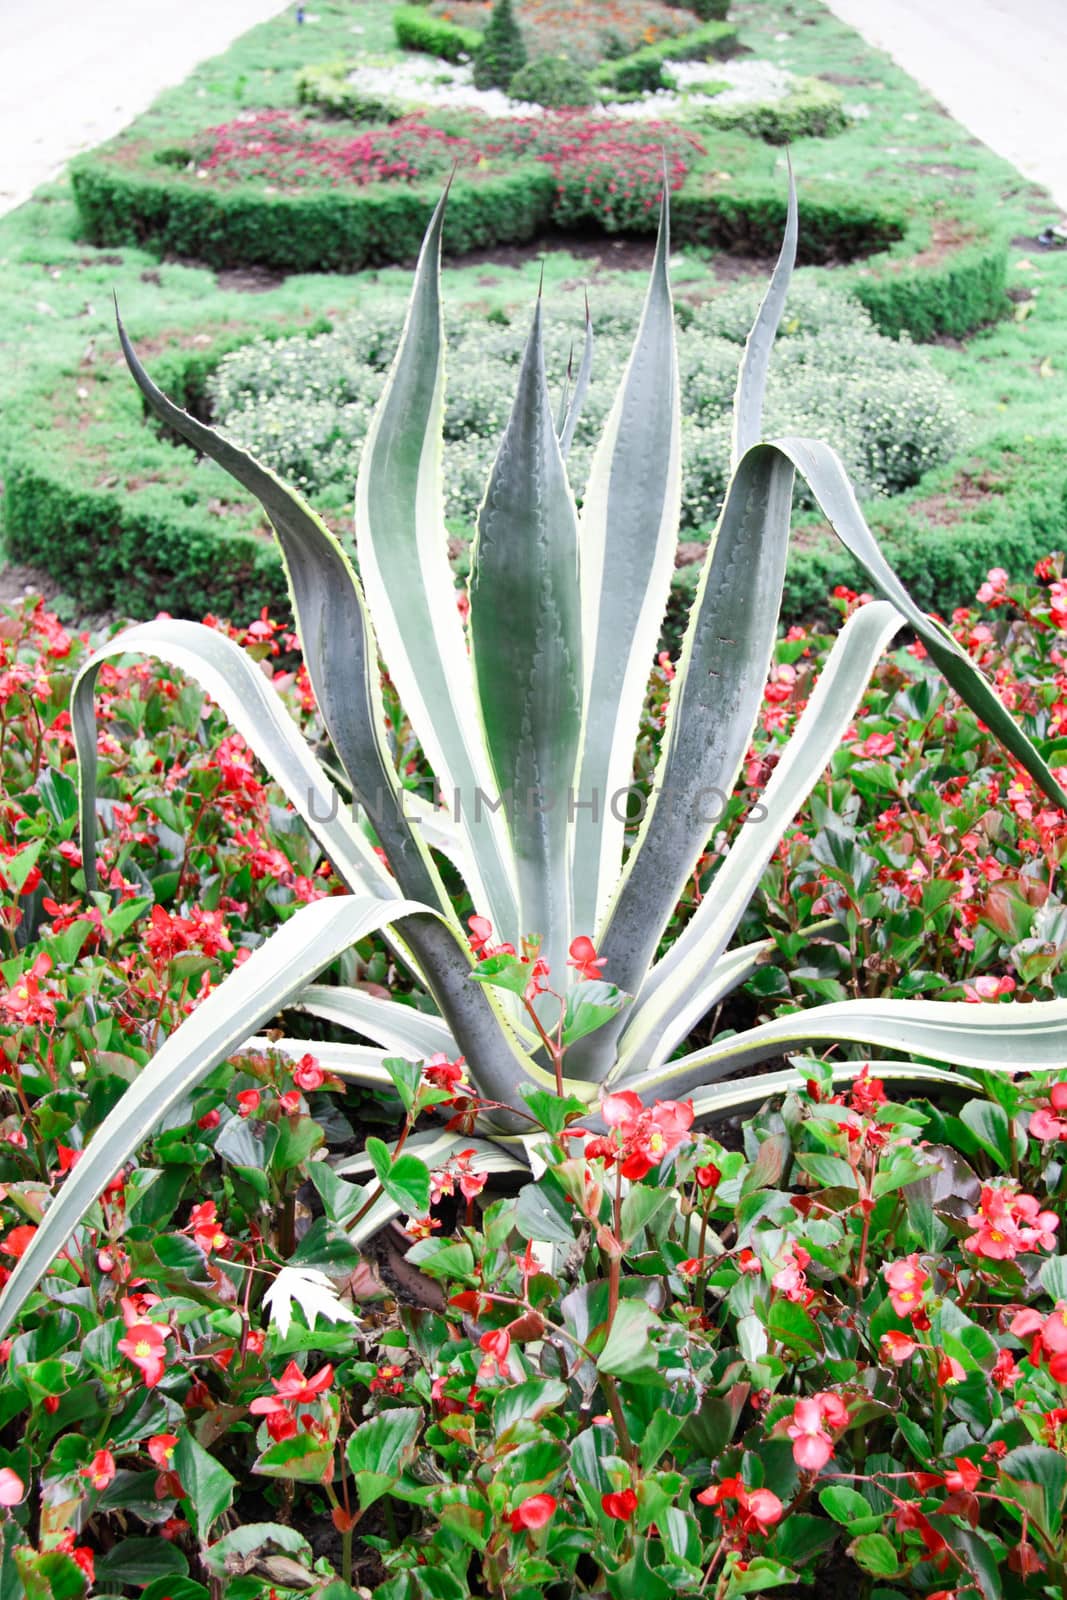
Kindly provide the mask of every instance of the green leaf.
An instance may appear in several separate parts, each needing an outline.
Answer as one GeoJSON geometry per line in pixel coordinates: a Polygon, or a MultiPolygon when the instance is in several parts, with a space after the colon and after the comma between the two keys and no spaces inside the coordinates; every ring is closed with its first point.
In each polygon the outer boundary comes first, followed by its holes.
{"type": "Polygon", "coordinates": [[[80,1600],[86,1591],[86,1576],[69,1555],[56,1551],[40,1554],[27,1546],[19,1546],[14,1549],[14,1562],[22,1588],[19,1600],[80,1600]]]}
{"type": "Polygon", "coordinates": [[[23,1304],[106,1185],[144,1143],[153,1129],[214,1067],[238,1050],[253,1033],[302,990],[309,977],[319,972],[358,939],[417,908],[409,902],[335,896],[302,907],[197,1007],[164,1043],[95,1132],[82,1157],[47,1210],[45,1217],[0,1295],[0,1337],[10,1327],[23,1304]]]}
{"type": "Polygon", "coordinates": [[[185,1492],[183,1503],[186,1514],[200,1540],[205,1542],[214,1522],[231,1506],[236,1482],[233,1476],[202,1447],[188,1430],[183,1430],[174,1448],[174,1467],[178,1474],[185,1492]]]}
{"type": "Polygon", "coordinates": [[[622,1202],[621,1215],[622,1243],[628,1248],[659,1211],[666,1205],[675,1201],[672,1189],[633,1184],[622,1202]]]}
{"type": "Polygon", "coordinates": [[[111,1582],[122,1585],[146,1586],[156,1579],[188,1575],[188,1562],[179,1547],[158,1536],[123,1539],[105,1554],[95,1559],[96,1584],[101,1585],[111,1582]]]}
{"type": "Polygon", "coordinates": [[[776,1298],[771,1305],[767,1320],[767,1329],[772,1339],[804,1355],[818,1354],[822,1348],[822,1340],[817,1325],[803,1306],[786,1299],[776,1298]]]}
{"type": "Polygon", "coordinates": [[[690,1420],[691,1414],[676,1414],[664,1409],[657,1409],[640,1437],[639,1456],[642,1468],[646,1473],[654,1468],[690,1420]]]}
{"type": "Polygon", "coordinates": [[[832,1543],[836,1535],[834,1528],[823,1519],[803,1513],[794,1512],[775,1530],[772,1547],[775,1555],[788,1565],[802,1569],[811,1562],[811,1558],[832,1543]]]}
{"type": "Polygon", "coordinates": [[[1038,1526],[1055,1541],[1058,1537],[1063,1523],[1064,1503],[1067,1496],[1067,1462],[1058,1451],[1040,1445],[1023,1445],[1009,1452],[998,1464],[998,1480],[1003,1481],[1005,1493],[1023,1502],[1038,1526]]]}
{"type": "Polygon", "coordinates": [[[518,956],[507,954],[489,956],[476,964],[469,975],[473,980],[491,987],[499,988],[519,996],[523,995],[531,980],[531,967],[518,956]]]}
{"type": "Polygon", "coordinates": [[[880,1533],[868,1533],[860,1536],[852,1541],[848,1548],[848,1553],[863,1570],[876,1577],[891,1577],[899,1571],[899,1561],[894,1547],[888,1538],[880,1533]]]}
{"type": "Polygon", "coordinates": [[[832,1486],[818,1492],[820,1503],[829,1516],[855,1534],[872,1532],[882,1521],[881,1515],[875,1512],[865,1498],[858,1492],[845,1486],[832,1486]]]}
{"type": "Polygon", "coordinates": [[[574,1208],[570,1206],[556,1179],[549,1172],[537,1183],[525,1185],[519,1192],[514,1209],[514,1225],[521,1238],[531,1241],[563,1244],[571,1247],[575,1241],[574,1208]]]}
{"type": "MultiPolygon", "coordinates": [[[[731,793],[755,725],[776,631],[788,543],[793,480],[792,466],[774,449],[759,444],[746,454],[731,481],[690,614],[681,658],[674,678],[652,795],[597,946],[615,983],[638,998],[665,929],[712,831],[711,801],[731,793]]],[[[605,1053],[617,1030],[609,1029],[595,1036],[605,1053]]]]}
{"type": "Polygon", "coordinates": [[[598,1369],[618,1377],[630,1377],[656,1369],[657,1363],[655,1350],[651,1341],[652,1333],[662,1326],[658,1318],[644,1300],[626,1299],[619,1302],[611,1329],[597,1362],[598,1369]]]}
{"type": "Polygon", "coordinates": [[[210,1600],[209,1592],[202,1584],[186,1577],[166,1577],[154,1580],[144,1590],[140,1600],[210,1600]]]}
{"type": "Polygon", "coordinates": [[[494,1438],[498,1439],[519,1420],[538,1420],[548,1412],[558,1409],[566,1401],[568,1393],[566,1385],[555,1379],[531,1379],[519,1384],[510,1386],[499,1394],[493,1404],[492,1413],[494,1438]]]}
{"type": "Polygon", "coordinates": [[[788,1137],[780,1134],[772,1134],[761,1141],[756,1156],[741,1185],[741,1194],[745,1196],[779,1184],[784,1174],[791,1148],[788,1137]]]}
{"type": "Polygon", "coordinates": [[[410,1112],[414,1106],[422,1081],[422,1067],[421,1063],[400,1057],[388,1057],[382,1063],[394,1085],[405,1111],[410,1112]]]}
{"type": "Polygon", "coordinates": [[[853,1190],[857,1189],[856,1173],[849,1163],[841,1158],[828,1155],[810,1154],[800,1154],[796,1156],[797,1165],[815,1179],[822,1186],[828,1188],[843,1188],[853,1190]]]}
{"type": "Polygon", "coordinates": [[[1048,1258],[1042,1265],[1038,1274],[1039,1281],[1054,1301],[1067,1300],[1067,1255],[1056,1255],[1048,1258]]]}
{"type": "Polygon", "coordinates": [[[490,918],[500,937],[516,944],[523,929],[517,912],[514,868],[502,814],[470,797],[495,797],[463,628],[456,606],[442,506],[442,436],[445,354],[440,291],[440,247],[445,208],[443,197],[426,229],[400,346],[362,446],[356,490],[355,528],[358,562],[382,651],[398,693],[443,794],[462,796],[455,822],[464,842],[464,876],[475,906],[490,918]]]}
{"type": "Polygon", "coordinates": [[[381,1139],[367,1138],[365,1147],[379,1182],[388,1198],[403,1211],[417,1217],[424,1217],[429,1207],[430,1173],[425,1163],[416,1156],[404,1152],[395,1158],[381,1139]]]}
{"type": "Polygon", "coordinates": [[[668,597],[678,534],[681,477],[679,379],[670,286],[669,196],[665,187],[655,254],[641,320],[630,358],[596,448],[586,482],[580,518],[582,624],[585,709],[580,766],[577,776],[573,863],[575,932],[593,935],[602,921],[622,863],[626,807],[613,802],[633,781],[633,755],[646,693],[648,664],[653,658],[668,597]]]}
{"type": "Polygon", "coordinates": [[[733,433],[730,469],[735,469],[747,451],[762,440],[763,403],[768,371],[795,263],[799,230],[797,199],[795,183],[790,168],[786,226],[782,244],[772,277],[746,341],[744,354],[739,371],[733,410],[733,433]]]}
{"type": "Polygon", "coordinates": [[[981,1100],[970,1100],[962,1107],[959,1114],[961,1121],[971,1130],[982,1147],[1004,1171],[1011,1171],[1014,1155],[1014,1143],[1011,1124],[1005,1110],[1002,1106],[981,1100]]]}
{"type": "Polygon", "coordinates": [[[27,880],[36,864],[45,842],[44,838],[39,838],[11,857],[5,859],[0,867],[0,878],[4,879],[12,893],[16,895],[21,894],[27,880]]]}
{"type": "Polygon", "coordinates": [[[575,1118],[587,1114],[589,1107],[576,1096],[568,1095],[561,1097],[556,1093],[522,1084],[519,1091],[535,1117],[550,1134],[557,1135],[575,1118]]]}
{"type": "Polygon", "coordinates": [[[757,1557],[747,1563],[743,1571],[739,1571],[736,1566],[731,1568],[723,1600],[733,1600],[739,1596],[763,1591],[797,1581],[797,1573],[779,1563],[764,1557],[757,1557]]]}
{"type": "Polygon", "coordinates": [[[488,1500],[478,1490],[467,1484],[452,1484],[434,1492],[431,1503],[442,1525],[475,1549],[484,1551],[492,1526],[492,1516],[488,1500]]]}
{"type": "Polygon", "coordinates": [[[325,1443],[311,1432],[301,1432],[288,1439],[272,1443],[261,1453],[252,1466],[252,1470],[261,1475],[300,1482],[321,1483],[329,1472],[333,1458],[332,1441],[325,1443]]]}
{"type": "Polygon", "coordinates": [[[346,1451],[348,1463],[355,1475],[361,1507],[365,1510],[391,1488],[398,1480],[406,1465],[415,1455],[415,1443],[424,1418],[419,1408],[396,1408],[382,1413],[358,1426],[349,1440],[346,1451]]]}
{"type": "MultiPolygon", "coordinates": [[[[706,991],[717,987],[720,962],[779,842],[826,768],[862,698],[873,669],[891,637],[903,625],[893,607],[875,602],[857,610],[838,635],[808,702],[760,800],[761,816],[758,826],[746,827],[716,872],[714,892],[706,895],[682,933],[638,991],[619,1043],[619,1057],[614,1077],[622,1081],[659,1061],[664,1063],[707,1009],[706,991]]],[[[691,1077],[694,1088],[733,1070],[733,1066],[691,1077]]],[[[715,1045],[686,1059],[704,1066],[714,1061],[715,1045]]],[[[737,1036],[719,1047],[733,1056],[740,1042],[737,1036]]],[[[721,633],[726,639],[735,638],[730,621],[723,617],[721,633]]],[[[611,966],[612,978],[632,989],[624,973],[611,966]]],[[[768,641],[758,676],[764,677],[771,647],[768,641]]],[[[756,618],[749,619],[753,636],[759,631],[756,618]]],[[[750,643],[749,658],[757,659],[755,643],[750,643]]],[[[679,1070],[677,1062],[671,1066],[672,1080],[679,1070]]],[[[736,661],[730,671],[742,670],[736,661]]]]}
{"type": "Polygon", "coordinates": [[[628,1003],[630,996],[623,994],[615,985],[601,981],[586,980],[578,984],[568,993],[561,1040],[565,1046],[571,1046],[579,1039],[599,1029],[628,1003]]]}
{"type": "Polygon", "coordinates": [[[245,1523],[202,1550],[202,1559],[209,1572],[219,1578],[226,1578],[233,1569],[226,1564],[233,1557],[245,1557],[273,1545],[291,1555],[310,1558],[311,1550],[307,1540],[295,1528],[273,1523],[245,1523]]]}
{"type": "Polygon", "coordinates": [[[308,1176],[322,1199],[328,1221],[341,1226],[352,1220],[362,1207],[368,1198],[367,1190],[362,1186],[350,1183],[338,1176],[327,1161],[315,1161],[308,1165],[308,1176]]]}
{"type": "Polygon", "coordinates": [[[430,1277],[443,1280],[462,1280],[472,1276],[475,1268],[475,1258],[471,1246],[464,1241],[449,1242],[445,1240],[429,1238],[417,1241],[406,1254],[406,1259],[430,1277]]]}

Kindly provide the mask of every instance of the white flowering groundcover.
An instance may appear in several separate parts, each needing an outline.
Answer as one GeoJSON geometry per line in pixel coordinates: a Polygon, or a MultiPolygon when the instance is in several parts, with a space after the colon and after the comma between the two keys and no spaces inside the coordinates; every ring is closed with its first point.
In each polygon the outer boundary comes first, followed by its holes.
{"type": "MultiPolygon", "coordinates": [[[[785,69],[762,60],[725,61],[671,63],[667,72],[678,88],[659,90],[628,102],[609,102],[590,109],[588,114],[627,120],[645,119],[660,120],[692,115],[707,105],[723,109],[744,105],[779,103],[795,90],[800,80],[785,69]],[[712,94],[701,92],[701,85],[726,85],[712,94]]],[[[353,69],[348,80],[364,94],[409,106],[476,110],[493,117],[529,117],[532,109],[530,103],[511,99],[503,90],[474,88],[470,63],[451,64],[437,58],[413,52],[400,61],[383,56],[368,56],[353,69]]]]}

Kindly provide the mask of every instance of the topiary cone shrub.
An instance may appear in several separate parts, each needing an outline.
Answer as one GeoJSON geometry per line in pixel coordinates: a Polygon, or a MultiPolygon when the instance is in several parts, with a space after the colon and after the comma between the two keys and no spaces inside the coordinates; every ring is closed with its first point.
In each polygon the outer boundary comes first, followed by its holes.
{"type": "Polygon", "coordinates": [[[527,56],[520,29],[514,15],[510,0],[497,0],[473,64],[473,82],[478,89],[498,88],[507,91],[512,79],[526,64],[527,56]]]}

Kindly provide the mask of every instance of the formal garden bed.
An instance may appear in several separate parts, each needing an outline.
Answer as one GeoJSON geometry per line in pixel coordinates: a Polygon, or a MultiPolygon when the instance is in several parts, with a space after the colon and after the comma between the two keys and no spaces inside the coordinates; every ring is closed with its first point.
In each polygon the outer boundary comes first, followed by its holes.
{"type": "Polygon", "coordinates": [[[257,29],[0,227],[0,437],[6,551],[49,574],[60,601],[0,610],[0,1600],[662,1600],[775,1592],[787,1600],[1052,1600],[1067,1583],[1066,1133],[1067,850],[1067,459],[1060,390],[1067,367],[1067,260],[1039,244],[1050,204],[811,0],[588,5],[571,74],[553,68],[575,16],[554,0],[512,0],[525,65],[501,51],[498,6],[332,1],[257,29]],[[785,136],[800,183],[800,271],[774,321],[746,342],[786,224],[785,136]],[[453,165],[445,217],[443,453],[431,447],[439,361],[431,240],[407,321],[411,261],[453,165]],[[420,111],[400,94],[433,44],[439,97],[420,111]],[[84,628],[86,611],[157,619],[124,639],[84,628]],[[589,100],[537,113],[511,86],[546,96],[587,83],[589,100]],[[671,196],[672,250],[653,253],[663,164],[671,196]],[[622,782],[623,808],[570,803],[601,783],[622,782]],[[133,344],[116,350],[110,291],[116,291],[133,344]],[[462,796],[492,778],[486,817],[462,796]]]}

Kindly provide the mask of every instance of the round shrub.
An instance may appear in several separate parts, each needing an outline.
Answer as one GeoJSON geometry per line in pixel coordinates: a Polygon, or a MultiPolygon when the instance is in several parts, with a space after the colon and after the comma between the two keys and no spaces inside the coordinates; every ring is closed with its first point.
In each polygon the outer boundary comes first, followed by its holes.
{"type": "Polygon", "coordinates": [[[596,100],[591,83],[586,73],[562,56],[545,55],[527,64],[512,78],[508,92],[513,100],[531,102],[552,108],[576,108],[590,106],[596,100]]]}
{"type": "Polygon", "coordinates": [[[507,89],[512,79],[526,63],[526,51],[518,24],[512,11],[511,0],[496,0],[491,16],[473,62],[473,82],[478,89],[507,89]]]}
{"type": "MultiPolygon", "coordinates": [[[[917,347],[880,336],[862,306],[833,288],[803,278],[794,284],[771,365],[765,408],[767,434],[802,433],[825,439],[838,450],[863,497],[897,493],[959,451],[965,419],[949,389],[917,347]]],[[[370,414],[385,379],[403,320],[404,306],[382,300],[325,335],[252,345],[225,358],[211,382],[211,400],[216,418],[226,432],[312,495],[347,504],[370,414]]],[[[741,349],[758,301],[758,290],[744,285],[695,306],[684,301],[678,306],[680,390],[684,418],[682,526],[696,530],[715,521],[728,474],[732,403],[741,349]]],[[[456,530],[472,525],[510,405],[527,326],[525,313],[510,323],[488,323],[458,309],[446,315],[451,370],[460,376],[448,385],[444,425],[446,514],[456,530]]],[[[580,494],[640,316],[639,294],[616,287],[596,294],[592,306],[595,336],[593,377],[568,461],[572,483],[580,494]]],[[[565,312],[548,323],[545,340],[546,367],[554,394],[562,391],[569,358],[578,359],[584,336],[584,307],[574,293],[565,312]]]]}

